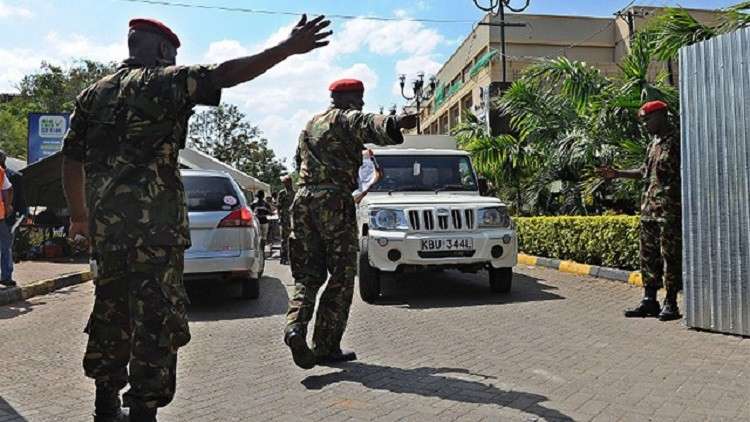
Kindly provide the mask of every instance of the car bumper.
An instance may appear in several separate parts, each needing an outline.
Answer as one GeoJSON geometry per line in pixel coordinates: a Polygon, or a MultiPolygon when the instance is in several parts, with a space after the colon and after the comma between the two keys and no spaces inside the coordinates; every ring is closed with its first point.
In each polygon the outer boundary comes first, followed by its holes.
{"type": "Polygon", "coordinates": [[[367,238],[368,252],[370,265],[382,271],[396,271],[399,266],[448,266],[455,267],[464,265],[468,266],[480,264],[490,265],[494,268],[506,268],[515,266],[517,262],[518,249],[517,234],[513,229],[499,229],[479,232],[421,233],[412,233],[381,231],[370,231],[367,238]],[[469,252],[464,253],[460,256],[447,256],[436,254],[431,255],[420,253],[422,240],[431,239],[469,239],[473,240],[473,253],[469,252]],[[491,254],[494,246],[502,247],[502,253],[496,258],[491,254]]]}
{"type": "Polygon", "coordinates": [[[258,267],[257,263],[261,258],[259,251],[249,250],[225,252],[208,252],[192,253],[188,250],[185,255],[184,266],[184,274],[187,276],[200,276],[201,274],[246,273],[252,276],[257,276],[253,271],[258,267]]]}

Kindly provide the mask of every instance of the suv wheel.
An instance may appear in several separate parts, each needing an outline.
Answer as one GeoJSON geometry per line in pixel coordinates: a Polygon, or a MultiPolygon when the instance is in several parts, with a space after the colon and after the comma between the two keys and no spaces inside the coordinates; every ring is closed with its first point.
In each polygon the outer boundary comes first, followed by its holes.
{"type": "Polygon", "coordinates": [[[512,284],[513,275],[512,268],[489,268],[489,278],[491,291],[497,293],[506,293],[510,292],[512,284]]]}
{"type": "Polygon", "coordinates": [[[381,292],[380,273],[378,269],[374,268],[369,264],[367,240],[363,238],[361,245],[359,256],[358,274],[359,282],[359,290],[361,299],[367,303],[374,304],[379,297],[381,292]]]}
{"type": "Polygon", "coordinates": [[[244,299],[257,299],[259,296],[259,278],[252,278],[248,277],[247,279],[243,280],[242,285],[242,290],[241,297],[244,299]]]}

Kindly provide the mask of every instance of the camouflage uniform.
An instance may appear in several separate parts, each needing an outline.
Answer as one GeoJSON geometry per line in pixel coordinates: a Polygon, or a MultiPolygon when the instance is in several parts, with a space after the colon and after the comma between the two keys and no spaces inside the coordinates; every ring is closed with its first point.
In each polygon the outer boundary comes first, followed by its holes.
{"type": "Polygon", "coordinates": [[[640,241],[640,253],[641,269],[644,286],[658,289],[662,287],[662,278],[668,292],[677,293],[682,287],[682,254],[680,159],[680,147],[678,133],[673,133],[664,137],[655,137],[648,147],[647,159],[643,172],[647,185],[642,197],[640,241]]]}
{"type": "Polygon", "coordinates": [[[278,193],[278,206],[280,221],[282,238],[281,239],[281,250],[280,252],[282,261],[286,261],[288,258],[288,240],[291,233],[291,206],[296,192],[292,189],[288,190],[285,188],[278,193]]]}
{"type": "Polygon", "coordinates": [[[318,289],[324,284],[329,273],[330,277],[319,302],[313,338],[313,352],[318,356],[325,356],[338,350],[346,326],[352,299],[358,251],[355,206],[351,193],[357,188],[358,170],[362,163],[362,152],[365,143],[392,145],[404,142],[395,117],[364,113],[359,111],[332,108],[310,120],[300,136],[296,159],[301,184],[292,206],[292,233],[290,239],[290,256],[292,273],[295,280],[295,292],[291,299],[287,316],[287,331],[299,327],[304,333],[313,314],[318,289]]]}
{"type": "Polygon", "coordinates": [[[143,67],[126,61],[115,73],[102,79],[81,93],[77,100],[69,131],[65,137],[63,153],[67,158],[84,163],[86,175],[86,193],[92,249],[99,270],[95,280],[95,303],[86,329],[89,339],[83,363],[86,375],[94,379],[98,387],[119,391],[129,382],[131,387],[124,396],[125,406],[131,406],[134,401],[151,408],[164,406],[172,400],[175,388],[175,373],[178,348],[188,343],[190,337],[185,309],[187,299],[182,280],[184,250],[191,245],[184,190],[179,171],[178,152],[184,147],[188,120],[195,104],[218,105],[221,91],[212,84],[211,68],[200,66],[143,67]]]}

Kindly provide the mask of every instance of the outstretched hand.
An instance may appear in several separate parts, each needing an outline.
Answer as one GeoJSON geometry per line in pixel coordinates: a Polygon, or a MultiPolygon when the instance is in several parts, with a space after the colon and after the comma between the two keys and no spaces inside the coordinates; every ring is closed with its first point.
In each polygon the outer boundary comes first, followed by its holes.
{"type": "Polygon", "coordinates": [[[412,129],[417,126],[418,114],[407,114],[405,113],[398,116],[398,127],[401,129],[412,129]]]}
{"type": "Polygon", "coordinates": [[[605,166],[604,167],[600,167],[596,168],[596,173],[601,177],[605,179],[613,179],[617,177],[617,171],[611,167],[605,166]]]}
{"type": "Polygon", "coordinates": [[[328,38],[334,31],[322,31],[329,26],[331,22],[322,15],[308,22],[307,17],[304,13],[303,16],[294,28],[288,38],[283,43],[288,49],[291,54],[303,54],[324,46],[328,45],[330,41],[328,38]]]}

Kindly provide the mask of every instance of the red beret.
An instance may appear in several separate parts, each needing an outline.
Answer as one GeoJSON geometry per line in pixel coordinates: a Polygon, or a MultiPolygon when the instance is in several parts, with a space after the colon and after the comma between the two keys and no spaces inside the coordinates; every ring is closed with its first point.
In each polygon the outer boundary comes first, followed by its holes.
{"type": "Polygon", "coordinates": [[[360,91],[364,91],[364,85],[361,80],[351,79],[343,79],[333,82],[329,87],[330,92],[339,92],[360,91]]]}
{"type": "Polygon", "coordinates": [[[653,101],[647,102],[640,108],[639,112],[639,116],[645,116],[659,110],[664,110],[668,108],[667,104],[665,102],[656,100],[658,101],[653,101]]]}
{"type": "Polygon", "coordinates": [[[129,21],[129,28],[134,29],[143,30],[159,34],[167,38],[172,43],[175,48],[179,48],[181,44],[177,35],[168,27],[163,23],[155,19],[147,18],[136,18],[129,21]]]}

